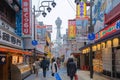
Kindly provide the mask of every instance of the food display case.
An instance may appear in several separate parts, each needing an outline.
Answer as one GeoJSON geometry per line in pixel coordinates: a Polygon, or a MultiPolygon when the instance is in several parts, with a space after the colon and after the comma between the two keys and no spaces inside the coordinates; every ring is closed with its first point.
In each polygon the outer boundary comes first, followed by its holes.
{"type": "Polygon", "coordinates": [[[22,80],[31,74],[31,66],[30,65],[25,63],[24,61],[24,57],[20,55],[13,55],[12,58],[11,71],[11,80],[22,80]]]}
{"type": "Polygon", "coordinates": [[[29,75],[31,74],[31,67],[28,65],[18,65],[19,71],[20,69],[22,79],[23,79],[29,75]]]}
{"type": "Polygon", "coordinates": [[[102,60],[96,59],[94,59],[93,62],[93,70],[96,72],[103,72],[103,67],[102,60]]]}
{"type": "Polygon", "coordinates": [[[97,51],[95,54],[95,58],[93,60],[93,69],[94,71],[99,73],[102,72],[103,72],[103,66],[102,55],[101,51],[97,51]]]}

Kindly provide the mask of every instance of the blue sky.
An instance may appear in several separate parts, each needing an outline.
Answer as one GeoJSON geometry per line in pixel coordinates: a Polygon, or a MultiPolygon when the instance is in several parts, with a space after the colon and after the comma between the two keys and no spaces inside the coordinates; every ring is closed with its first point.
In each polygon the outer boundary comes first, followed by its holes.
{"type": "MultiPolygon", "coordinates": [[[[55,8],[52,8],[51,12],[46,14],[48,15],[44,18],[41,14],[38,18],[37,17],[38,21],[43,21],[43,23],[49,25],[47,24],[53,25],[53,27],[52,38],[50,39],[55,40],[56,38],[56,30],[57,32],[56,28],[55,19],[56,21],[57,17],[60,17],[62,21],[61,30],[61,34],[65,34],[66,32],[66,28],[68,28],[68,20],[70,19],[74,19],[76,14],[76,6],[74,2],[74,0],[54,0],[56,3],[57,4],[55,8]]],[[[37,8],[41,5],[41,1],[42,1],[44,0],[32,0],[32,5],[35,5],[36,9],[37,10],[39,9],[37,8]]]]}

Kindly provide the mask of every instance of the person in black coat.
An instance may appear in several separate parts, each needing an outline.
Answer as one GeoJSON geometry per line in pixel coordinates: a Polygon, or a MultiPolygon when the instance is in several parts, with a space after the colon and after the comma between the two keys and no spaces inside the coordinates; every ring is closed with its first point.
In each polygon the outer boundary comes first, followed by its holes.
{"type": "Polygon", "coordinates": [[[74,63],[73,58],[69,58],[69,63],[67,64],[68,74],[69,78],[70,76],[70,80],[73,80],[73,78],[75,75],[77,71],[77,67],[75,61],[74,63]]]}
{"type": "Polygon", "coordinates": [[[43,57],[43,60],[41,62],[41,67],[43,70],[43,76],[45,79],[46,75],[46,71],[48,67],[48,62],[46,58],[47,57],[43,57]]]}

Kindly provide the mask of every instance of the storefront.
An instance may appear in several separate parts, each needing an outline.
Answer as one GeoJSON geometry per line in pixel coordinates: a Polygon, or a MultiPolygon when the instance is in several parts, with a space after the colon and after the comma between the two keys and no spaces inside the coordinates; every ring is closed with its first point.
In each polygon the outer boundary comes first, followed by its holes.
{"type": "Polygon", "coordinates": [[[87,47],[82,50],[82,54],[80,54],[80,59],[81,69],[84,70],[89,70],[89,48],[87,47]]]}
{"type": "Polygon", "coordinates": [[[30,74],[31,74],[31,69],[29,65],[30,61],[29,63],[29,58],[31,54],[30,52],[25,51],[17,49],[4,46],[0,45],[0,72],[1,70],[0,75],[0,79],[3,80],[7,80],[12,79],[10,80],[15,80],[14,77],[19,80],[21,77],[21,79],[25,77],[30,74]],[[28,75],[28,73],[25,72],[27,72],[30,71],[28,75]]]}
{"type": "Polygon", "coordinates": [[[13,33],[5,29],[1,28],[0,29],[0,79],[3,80],[21,80],[27,76],[27,75],[31,74],[31,68],[29,64],[30,63],[30,59],[29,61],[31,54],[31,52],[25,51],[22,49],[23,44],[21,43],[23,43],[21,38],[17,36],[13,33]]]}
{"type": "Polygon", "coordinates": [[[116,20],[118,21],[114,22],[98,32],[96,35],[95,43],[93,44],[91,45],[93,46],[88,45],[90,46],[85,46],[82,48],[80,49],[82,49],[82,53],[85,54],[89,53],[89,48],[92,47],[93,61],[93,68],[94,72],[100,73],[110,77],[111,78],[116,78],[120,79],[120,62],[119,64],[120,60],[119,58],[120,56],[120,20],[116,20]],[[88,51],[87,53],[87,49],[88,47],[88,51]]]}

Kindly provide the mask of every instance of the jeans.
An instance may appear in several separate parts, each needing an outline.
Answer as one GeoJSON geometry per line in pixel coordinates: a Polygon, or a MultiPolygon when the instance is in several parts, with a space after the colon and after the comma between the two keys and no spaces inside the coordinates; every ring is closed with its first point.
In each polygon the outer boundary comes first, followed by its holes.
{"type": "Polygon", "coordinates": [[[46,77],[46,69],[43,69],[43,77],[46,77]]]}

